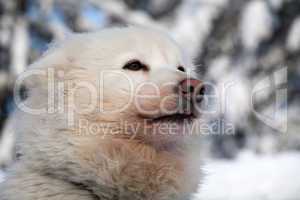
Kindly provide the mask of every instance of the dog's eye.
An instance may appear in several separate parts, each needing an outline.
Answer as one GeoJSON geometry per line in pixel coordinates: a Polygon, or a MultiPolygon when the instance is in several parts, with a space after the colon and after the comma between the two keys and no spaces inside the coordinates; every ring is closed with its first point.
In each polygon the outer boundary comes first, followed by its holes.
{"type": "Polygon", "coordinates": [[[133,60],[124,65],[123,69],[126,69],[134,71],[143,70],[147,70],[147,66],[140,62],[141,61],[135,60],[133,60]]]}
{"type": "Polygon", "coordinates": [[[178,70],[182,72],[185,72],[185,68],[184,67],[180,65],[180,66],[177,67],[178,70]]]}

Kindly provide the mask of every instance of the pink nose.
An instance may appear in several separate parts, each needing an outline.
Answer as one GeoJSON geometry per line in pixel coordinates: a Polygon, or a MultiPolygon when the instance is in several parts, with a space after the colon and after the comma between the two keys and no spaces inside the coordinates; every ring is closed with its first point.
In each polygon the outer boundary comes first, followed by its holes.
{"type": "Polygon", "coordinates": [[[205,92],[205,89],[201,81],[196,79],[189,78],[187,79],[183,79],[185,80],[181,81],[179,86],[180,88],[180,94],[184,97],[188,99],[189,99],[194,96],[203,96],[205,92]]]}

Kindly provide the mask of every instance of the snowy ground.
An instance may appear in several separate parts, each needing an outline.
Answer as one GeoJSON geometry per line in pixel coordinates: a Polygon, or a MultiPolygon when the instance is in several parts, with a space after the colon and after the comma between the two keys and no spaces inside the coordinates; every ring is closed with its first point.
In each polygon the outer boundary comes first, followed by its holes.
{"type": "MultiPolygon", "coordinates": [[[[234,161],[219,161],[221,160],[208,161],[204,169],[207,174],[199,193],[196,195],[195,200],[300,200],[300,153],[292,153],[294,152],[278,154],[273,156],[256,156],[248,152],[244,152],[234,161]]],[[[0,183],[4,178],[4,174],[0,172],[0,183]]]]}
{"type": "Polygon", "coordinates": [[[271,156],[257,156],[248,152],[244,152],[234,161],[212,161],[208,162],[204,169],[207,175],[206,179],[199,192],[196,196],[195,200],[300,200],[300,153],[292,153],[294,152],[278,154],[271,156]]]}

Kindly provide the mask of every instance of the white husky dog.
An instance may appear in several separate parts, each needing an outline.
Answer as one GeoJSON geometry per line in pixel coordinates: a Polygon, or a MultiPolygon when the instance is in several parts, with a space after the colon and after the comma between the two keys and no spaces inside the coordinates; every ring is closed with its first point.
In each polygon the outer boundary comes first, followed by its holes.
{"type": "Polygon", "coordinates": [[[17,146],[22,155],[9,172],[6,180],[0,187],[0,200],[89,200],[93,199],[122,200],[177,200],[189,199],[196,190],[201,178],[199,147],[197,133],[193,133],[195,120],[199,115],[199,108],[204,90],[203,83],[196,78],[191,61],[171,38],[159,31],[140,27],[128,27],[124,28],[112,28],[93,33],[75,34],[64,41],[55,45],[20,77],[17,82],[27,85],[29,97],[23,102],[17,102],[19,109],[16,126],[18,135],[17,146]]]}

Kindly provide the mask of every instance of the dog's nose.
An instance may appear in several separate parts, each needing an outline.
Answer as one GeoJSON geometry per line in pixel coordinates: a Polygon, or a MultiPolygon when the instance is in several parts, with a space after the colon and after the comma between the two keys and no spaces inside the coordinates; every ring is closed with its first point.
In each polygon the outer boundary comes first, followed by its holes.
{"type": "Polygon", "coordinates": [[[185,80],[181,81],[179,85],[180,89],[180,93],[184,98],[189,99],[195,98],[197,101],[202,100],[202,98],[205,92],[205,88],[202,82],[199,80],[191,78],[187,78],[189,79],[183,79],[185,80]]]}

